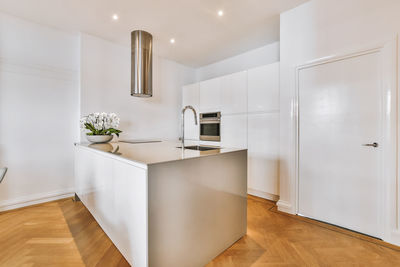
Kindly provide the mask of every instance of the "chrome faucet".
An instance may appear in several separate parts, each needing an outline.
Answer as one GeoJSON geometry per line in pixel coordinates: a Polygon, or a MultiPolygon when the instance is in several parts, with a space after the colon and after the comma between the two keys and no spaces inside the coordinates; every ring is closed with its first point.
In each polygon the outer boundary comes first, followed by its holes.
{"type": "Polygon", "coordinates": [[[185,116],[185,112],[187,109],[191,109],[192,110],[194,114],[195,124],[196,125],[198,124],[197,119],[197,115],[196,111],[192,106],[188,105],[189,106],[185,106],[182,110],[182,138],[181,136],[182,144],[182,149],[184,149],[185,148],[184,143],[185,138],[184,134],[185,116]]]}

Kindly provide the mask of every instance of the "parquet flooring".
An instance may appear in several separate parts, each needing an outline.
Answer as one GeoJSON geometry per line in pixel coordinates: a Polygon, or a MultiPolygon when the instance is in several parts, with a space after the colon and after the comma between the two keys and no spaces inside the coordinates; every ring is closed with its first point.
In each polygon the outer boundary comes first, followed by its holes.
{"type": "Polygon", "coordinates": [[[400,248],[362,235],[333,226],[296,216],[288,215],[277,211],[274,203],[250,196],[248,200],[248,229],[247,236],[238,241],[230,248],[213,260],[207,267],[230,267],[289,266],[400,266],[400,248]]]}
{"type": "MultiPolygon", "coordinates": [[[[251,267],[264,266],[400,266],[400,248],[377,240],[336,227],[306,219],[277,212],[275,203],[250,196],[248,200],[248,234],[206,266],[209,267],[251,267]]],[[[128,266],[129,265],[99,226],[81,202],[73,202],[70,198],[11,211],[0,213],[0,265],[9,267],[20,266],[128,266]]]]}
{"type": "Polygon", "coordinates": [[[47,266],[111,266],[129,266],[129,265],[81,202],[73,202],[72,199],[60,200],[7,212],[0,213],[0,267],[14,267],[22,266],[26,267],[47,266]]]}

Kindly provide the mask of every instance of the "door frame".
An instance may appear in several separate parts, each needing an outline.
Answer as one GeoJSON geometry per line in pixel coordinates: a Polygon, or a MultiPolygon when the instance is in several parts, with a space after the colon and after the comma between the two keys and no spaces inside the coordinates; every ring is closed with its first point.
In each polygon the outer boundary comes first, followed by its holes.
{"type": "Polygon", "coordinates": [[[352,58],[376,53],[380,54],[379,66],[381,78],[381,121],[380,138],[382,145],[381,155],[380,170],[382,180],[378,189],[380,201],[379,227],[380,237],[389,242],[396,243],[400,243],[400,231],[399,227],[400,219],[399,208],[400,198],[398,160],[399,156],[398,145],[398,138],[399,126],[398,119],[400,116],[398,105],[399,101],[398,88],[398,39],[397,35],[395,37],[368,48],[355,50],[310,61],[295,67],[295,92],[291,108],[294,137],[293,143],[294,147],[294,163],[292,167],[292,173],[295,181],[294,190],[295,213],[298,214],[299,210],[299,113],[299,76],[301,70],[352,58]],[[393,240],[393,232],[398,233],[398,240],[393,240]]]}

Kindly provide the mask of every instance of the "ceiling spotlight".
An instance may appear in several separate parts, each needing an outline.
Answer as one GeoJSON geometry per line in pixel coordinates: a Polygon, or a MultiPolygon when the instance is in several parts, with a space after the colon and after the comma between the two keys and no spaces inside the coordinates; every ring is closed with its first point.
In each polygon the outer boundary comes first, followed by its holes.
{"type": "Polygon", "coordinates": [[[170,38],[170,43],[173,44],[175,43],[175,39],[173,37],[171,40],[170,38]]]}
{"type": "Polygon", "coordinates": [[[112,17],[113,20],[118,20],[119,18],[120,17],[116,14],[115,13],[112,17]]]}
{"type": "Polygon", "coordinates": [[[223,10],[219,10],[218,12],[218,16],[223,16],[224,14],[223,10]]]}

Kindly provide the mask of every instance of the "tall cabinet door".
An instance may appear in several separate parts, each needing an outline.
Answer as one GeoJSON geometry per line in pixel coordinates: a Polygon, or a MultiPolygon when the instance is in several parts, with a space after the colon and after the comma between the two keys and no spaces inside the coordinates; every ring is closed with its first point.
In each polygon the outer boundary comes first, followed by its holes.
{"type": "Polygon", "coordinates": [[[225,147],[240,148],[247,149],[247,114],[240,114],[238,115],[222,115],[221,120],[221,146],[225,147]]]}
{"type": "MultiPolygon", "coordinates": [[[[188,105],[190,105],[194,107],[197,112],[197,119],[199,119],[198,115],[199,109],[199,83],[194,83],[196,84],[187,85],[183,87],[182,102],[182,108],[188,105]]],[[[187,114],[185,116],[185,139],[192,140],[199,140],[199,125],[195,125],[195,122],[194,117],[191,110],[186,110],[187,114]]]]}
{"type": "Polygon", "coordinates": [[[279,164],[278,160],[279,154],[279,113],[262,113],[258,114],[249,114],[248,119],[248,188],[273,195],[279,195],[279,181],[278,172],[279,164]]]}
{"type": "Polygon", "coordinates": [[[238,114],[247,112],[247,71],[240,72],[224,76],[221,79],[221,110],[222,114],[238,114]]]}
{"type": "Polygon", "coordinates": [[[276,199],[279,194],[278,160],[279,156],[278,152],[279,146],[279,62],[268,65],[255,68],[248,71],[248,168],[248,182],[249,192],[265,198],[276,199]]]}
{"type": "Polygon", "coordinates": [[[221,112],[222,116],[221,121],[221,145],[225,147],[247,148],[247,71],[244,71],[232,74],[221,77],[221,112]]]}
{"type": "Polygon", "coordinates": [[[255,68],[248,71],[248,112],[279,112],[279,62],[255,68]]]}
{"type": "Polygon", "coordinates": [[[201,113],[208,112],[216,112],[221,111],[221,79],[219,78],[214,78],[216,79],[211,79],[200,83],[200,111],[201,113]]]}

